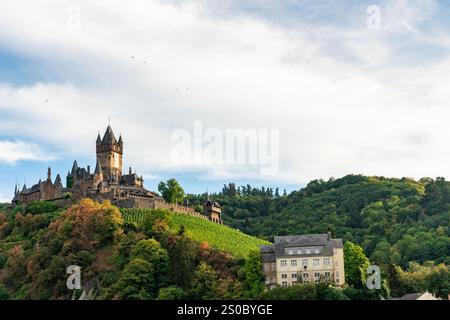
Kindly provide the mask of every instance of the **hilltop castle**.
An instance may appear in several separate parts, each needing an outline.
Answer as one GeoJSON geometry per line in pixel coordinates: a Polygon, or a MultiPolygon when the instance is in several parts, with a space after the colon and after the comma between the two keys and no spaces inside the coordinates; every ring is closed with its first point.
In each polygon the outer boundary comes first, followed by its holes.
{"type": "Polygon", "coordinates": [[[78,200],[82,198],[90,198],[100,202],[107,200],[119,207],[132,208],[161,208],[196,216],[218,223],[222,223],[220,206],[216,201],[206,200],[203,207],[203,216],[190,207],[165,202],[163,198],[155,193],[145,189],[143,177],[133,173],[131,166],[126,175],[122,172],[123,143],[122,136],[117,140],[109,124],[102,139],[98,133],[96,144],[96,165],[93,174],[90,167],[84,168],[79,167],[76,160],[66,178],[66,187],[63,187],[59,173],[52,183],[51,167],[48,168],[47,181],[40,181],[28,189],[25,184],[20,192],[16,184],[12,205],[25,204],[36,201],[47,200],[58,200],[70,197],[70,201],[78,200]]]}

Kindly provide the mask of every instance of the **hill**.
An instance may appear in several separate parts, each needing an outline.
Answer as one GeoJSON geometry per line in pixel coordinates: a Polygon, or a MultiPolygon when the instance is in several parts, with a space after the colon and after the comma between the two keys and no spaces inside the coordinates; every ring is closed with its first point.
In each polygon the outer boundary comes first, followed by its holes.
{"type": "MultiPolygon", "coordinates": [[[[333,236],[343,238],[344,241],[352,241],[361,245],[371,260],[379,264],[395,263],[406,268],[412,262],[423,264],[427,261],[450,264],[450,183],[443,178],[414,180],[409,178],[402,179],[356,175],[349,175],[339,179],[319,180],[310,181],[307,186],[288,195],[280,195],[278,191],[270,188],[253,188],[249,186],[237,186],[232,183],[225,185],[221,192],[212,196],[224,206],[223,220],[229,225],[242,231],[271,241],[277,235],[332,232],[333,236]]],[[[200,203],[203,195],[190,195],[189,203],[200,203]]]]}
{"type": "MultiPolygon", "coordinates": [[[[221,225],[205,220],[183,214],[171,213],[167,212],[171,221],[170,230],[176,233],[182,228],[184,228],[185,234],[192,239],[199,242],[206,242],[212,247],[221,251],[228,252],[233,256],[239,258],[246,258],[251,251],[255,250],[259,250],[259,245],[269,244],[269,242],[246,234],[235,229],[229,227],[225,225],[221,225]]],[[[131,223],[139,223],[143,221],[147,215],[151,215],[154,210],[148,209],[122,209],[121,211],[125,221],[131,223]]]]}
{"type": "Polygon", "coordinates": [[[77,266],[82,274],[82,289],[88,291],[93,290],[95,299],[213,299],[217,298],[238,299],[255,297],[262,292],[263,284],[262,268],[257,254],[250,254],[251,250],[266,242],[227,227],[196,218],[176,214],[163,210],[127,209],[120,210],[108,202],[100,204],[89,199],[83,199],[69,208],[59,208],[51,202],[43,201],[30,204],[23,213],[21,207],[0,212],[0,299],[67,299],[80,297],[81,291],[71,291],[67,286],[67,266],[77,266]]]}

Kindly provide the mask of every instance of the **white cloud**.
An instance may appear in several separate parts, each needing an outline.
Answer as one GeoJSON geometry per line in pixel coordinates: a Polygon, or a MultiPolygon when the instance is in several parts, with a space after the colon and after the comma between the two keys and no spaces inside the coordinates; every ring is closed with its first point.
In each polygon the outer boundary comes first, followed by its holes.
{"type": "Polygon", "coordinates": [[[9,198],[5,196],[0,194],[0,203],[9,203],[11,202],[11,198],[9,198]]]}
{"type": "Polygon", "coordinates": [[[0,140],[0,163],[2,162],[8,164],[14,164],[19,161],[25,160],[34,161],[45,161],[54,159],[54,158],[45,153],[39,146],[33,143],[28,143],[24,141],[19,140],[13,141],[4,140],[0,140]]]}
{"type": "MultiPolygon", "coordinates": [[[[399,176],[450,175],[448,142],[450,131],[447,127],[450,75],[441,73],[450,67],[450,60],[446,59],[410,64],[401,62],[409,43],[397,40],[402,33],[394,29],[377,33],[369,32],[362,23],[353,28],[301,24],[289,27],[242,14],[234,16],[209,15],[198,1],[187,1],[176,5],[161,1],[80,1],[80,31],[69,28],[72,1],[26,1],[0,2],[0,42],[22,54],[36,58],[51,72],[67,80],[63,83],[38,83],[22,86],[0,83],[0,110],[9,116],[0,120],[0,135],[19,136],[57,146],[64,154],[76,157],[86,155],[94,157],[96,130],[103,130],[110,115],[115,133],[122,132],[125,140],[125,161],[148,176],[157,176],[160,170],[200,170],[211,178],[249,177],[296,183],[319,177],[338,176],[349,173],[360,173],[399,176]],[[273,177],[261,176],[249,167],[229,168],[220,166],[178,167],[170,162],[170,133],[177,128],[191,129],[195,120],[202,120],[206,127],[222,129],[231,128],[280,129],[280,174],[273,177]]],[[[401,15],[402,5],[387,8],[389,21],[403,20],[418,30],[421,22],[432,17],[434,1],[421,1],[419,8],[427,9],[425,16],[412,9],[401,15]]],[[[413,44],[432,43],[448,51],[448,42],[438,40],[446,38],[439,32],[411,34],[413,44]]]]}

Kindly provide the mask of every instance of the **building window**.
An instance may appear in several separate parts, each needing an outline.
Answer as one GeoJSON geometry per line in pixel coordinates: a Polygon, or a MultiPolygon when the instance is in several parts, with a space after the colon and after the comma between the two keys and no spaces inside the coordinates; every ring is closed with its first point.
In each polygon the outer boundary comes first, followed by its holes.
{"type": "Polygon", "coordinates": [[[293,250],[288,250],[288,255],[293,255],[293,250]]]}
{"type": "Polygon", "coordinates": [[[311,249],[307,248],[309,249],[306,249],[306,254],[311,254],[311,249]]]}
{"type": "Polygon", "coordinates": [[[287,282],[285,281],[282,282],[282,287],[287,287],[287,282]]]}
{"type": "Polygon", "coordinates": [[[272,263],[272,271],[276,271],[276,263],[272,263]]]}
{"type": "Polygon", "coordinates": [[[292,279],[297,279],[297,273],[292,273],[291,276],[292,279]]]}
{"type": "Polygon", "coordinates": [[[302,254],[302,250],[300,249],[298,249],[297,252],[297,254],[301,255],[302,254]]]}
{"type": "Polygon", "coordinates": [[[337,260],[335,260],[335,266],[338,267],[339,265],[339,261],[337,260]]]}
{"type": "Polygon", "coordinates": [[[281,275],[282,279],[287,279],[287,274],[283,274],[281,275]]]}
{"type": "Polygon", "coordinates": [[[314,258],[313,261],[313,265],[315,266],[319,266],[320,262],[320,259],[316,258],[314,258]]]}
{"type": "Polygon", "coordinates": [[[308,282],[309,274],[308,273],[304,273],[302,274],[303,282],[306,283],[308,282]]]}
{"type": "Polygon", "coordinates": [[[308,259],[302,259],[302,266],[308,266],[308,259]]]}
{"type": "Polygon", "coordinates": [[[324,261],[324,265],[329,266],[330,264],[330,258],[324,258],[323,263],[324,261]]]}
{"type": "Polygon", "coordinates": [[[296,265],[297,267],[297,260],[291,260],[291,266],[295,267],[296,265]]]}
{"type": "Polygon", "coordinates": [[[314,248],[314,253],[317,254],[321,253],[320,252],[318,248],[316,248],[315,250],[314,248]]]}
{"type": "Polygon", "coordinates": [[[287,260],[281,260],[280,263],[281,267],[287,267],[287,260]]]}
{"type": "Polygon", "coordinates": [[[326,279],[329,279],[331,275],[330,272],[325,272],[324,274],[326,279]]]}
{"type": "Polygon", "coordinates": [[[269,264],[265,264],[264,266],[264,270],[265,272],[269,272],[270,270],[270,265],[269,264]]]}
{"type": "Polygon", "coordinates": [[[337,278],[339,278],[339,271],[336,271],[335,276],[337,278]]]}

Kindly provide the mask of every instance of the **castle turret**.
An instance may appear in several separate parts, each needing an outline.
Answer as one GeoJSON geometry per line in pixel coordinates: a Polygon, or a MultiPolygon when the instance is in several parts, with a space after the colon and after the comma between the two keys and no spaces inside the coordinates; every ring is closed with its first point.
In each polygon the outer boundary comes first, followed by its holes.
{"type": "Polygon", "coordinates": [[[105,180],[111,181],[116,180],[122,176],[122,166],[123,144],[121,137],[119,139],[119,143],[116,139],[112,129],[109,124],[101,142],[96,144],[96,148],[97,158],[100,164],[101,169],[105,180]]]}
{"type": "Polygon", "coordinates": [[[47,173],[47,180],[51,182],[51,168],[49,165],[47,173]]]}

